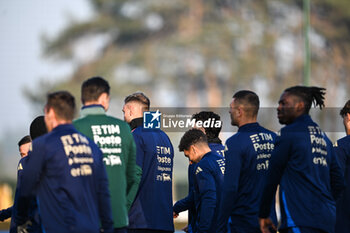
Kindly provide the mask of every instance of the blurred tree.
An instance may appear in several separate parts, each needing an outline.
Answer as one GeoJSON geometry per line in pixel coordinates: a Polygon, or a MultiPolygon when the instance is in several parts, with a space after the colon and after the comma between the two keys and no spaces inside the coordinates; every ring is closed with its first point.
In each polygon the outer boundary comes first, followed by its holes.
{"type": "MultiPolygon", "coordinates": [[[[90,0],[96,14],[89,22],[79,23],[72,22],[57,38],[45,38],[45,55],[60,60],[67,60],[77,65],[72,77],[60,83],[49,84],[42,82],[39,91],[26,90],[27,94],[34,102],[42,102],[44,94],[48,89],[68,89],[78,96],[82,80],[94,76],[102,76],[109,80],[112,86],[112,95],[120,98],[136,90],[145,91],[153,100],[153,106],[226,106],[234,91],[242,88],[259,90],[275,102],[282,90],[288,86],[301,83],[303,74],[302,6],[302,0],[264,1],[248,1],[230,0],[220,1],[198,0],[174,0],[170,1],[154,0],[90,0]]],[[[350,81],[346,77],[350,67],[349,51],[350,47],[350,7],[346,0],[312,0],[311,5],[311,29],[310,37],[312,57],[311,85],[327,86],[331,97],[337,94],[336,90],[350,86],[350,81]]]]}

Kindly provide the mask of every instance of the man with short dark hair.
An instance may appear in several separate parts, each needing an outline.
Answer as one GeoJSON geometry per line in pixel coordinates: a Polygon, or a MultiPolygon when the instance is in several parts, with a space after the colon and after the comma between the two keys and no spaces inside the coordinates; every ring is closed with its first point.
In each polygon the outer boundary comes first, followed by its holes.
{"type": "MultiPolygon", "coordinates": [[[[31,122],[30,129],[30,136],[28,135],[22,138],[18,143],[20,153],[22,158],[20,160],[17,167],[17,181],[14,202],[13,206],[7,209],[0,212],[0,220],[2,221],[10,217],[11,217],[10,233],[17,233],[17,226],[15,220],[17,217],[17,210],[18,196],[20,192],[21,186],[21,180],[22,172],[24,168],[28,153],[31,146],[32,140],[48,132],[47,131],[44,120],[44,116],[38,116],[31,122]]],[[[26,220],[27,221],[29,220],[30,224],[27,228],[28,233],[42,233],[40,217],[38,212],[37,201],[35,196],[31,196],[28,200],[30,202],[26,220]]]]}
{"type": "Polygon", "coordinates": [[[310,117],[309,111],[313,103],[322,109],[324,106],[324,101],[325,89],[317,87],[295,86],[286,89],[282,94],[279,100],[279,105],[277,109],[277,115],[280,123],[287,125],[281,129],[280,134],[276,139],[275,148],[271,157],[269,170],[265,185],[262,194],[262,200],[259,213],[260,228],[263,233],[269,232],[268,227],[276,228],[268,217],[269,215],[271,203],[275,195],[276,190],[278,183],[280,186],[279,191],[279,195],[281,210],[281,224],[278,232],[285,233],[299,232],[304,233],[315,233],[334,232],[336,217],[336,210],[335,201],[339,196],[344,187],[344,180],[333,149],[332,143],[321,129],[310,117]]]}
{"type": "MultiPolygon", "coordinates": [[[[17,169],[17,180],[18,178],[22,169],[23,169],[22,164],[22,159],[26,156],[27,156],[32,141],[30,136],[28,135],[27,135],[20,139],[20,140],[18,143],[19,152],[20,152],[21,159],[18,164],[17,169]]],[[[13,206],[9,207],[0,211],[0,221],[3,221],[13,216],[13,206]]],[[[11,219],[10,232],[14,232],[16,229],[16,227],[13,221],[11,219]]],[[[16,193],[20,185],[17,182],[16,189],[16,193]]],[[[16,196],[15,194],[15,198],[14,203],[16,203],[16,196]]]]}
{"type": "Polygon", "coordinates": [[[266,178],[266,174],[269,168],[269,162],[274,146],[275,133],[262,127],[257,121],[257,117],[260,103],[259,98],[254,92],[247,90],[242,90],[234,93],[230,106],[231,125],[238,127],[238,132],[229,138],[226,142],[225,160],[226,160],[223,190],[223,196],[220,208],[219,228],[216,232],[226,232],[227,220],[231,217],[230,231],[234,233],[260,233],[258,218],[258,214],[260,203],[260,193],[266,178]]]}
{"type": "Polygon", "coordinates": [[[103,160],[105,164],[108,177],[109,177],[109,188],[111,195],[111,200],[114,225],[114,233],[126,233],[128,224],[128,212],[136,195],[141,175],[141,168],[136,165],[136,149],[133,137],[131,133],[128,124],[117,118],[106,115],[109,105],[109,94],[110,88],[108,82],[104,79],[100,77],[93,77],[83,82],[81,89],[81,98],[83,105],[80,114],[80,118],[76,119],[73,123],[76,129],[95,142],[99,146],[102,151],[104,156],[103,160]]]}
{"type": "MultiPolygon", "coordinates": [[[[219,137],[220,132],[222,127],[222,123],[219,115],[211,111],[202,111],[193,115],[191,119],[194,119],[196,123],[199,122],[203,123],[209,120],[211,121],[215,121],[215,124],[210,124],[210,127],[204,127],[198,128],[206,134],[208,141],[209,148],[214,152],[218,153],[222,158],[224,155],[224,151],[225,147],[223,146],[219,137]]],[[[180,212],[188,210],[188,226],[184,229],[191,233],[192,231],[192,227],[195,223],[194,222],[196,214],[195,208],[194,197],[193,188],[194,190],[194,183],[195,171],[196,163],[190,163],[188,167],[188,183],[189,189],[188,195],[184,198],[178,201],[174,205],[174,217],[176,218],[180,212]]]]}
{"type": "Polygon", "coordinates": [[[341,197],[337,200],[336,207],[336,218],[335,233],[348,233],[350,229],[350,207],[349,209],[350,203],[350,100],[348,100],[340,112],[340,115],[343,119],[343,123],[345,128],[346,136],[340,139],[335,143],[334,148],[336,155],[345,178],[346,187],[341,197]]]}
{"type": "Polygon", "coordinates": [[[28,135],[27,135],[23,137],[18,143],[19,150],[21,158],[22,158],[28,155],[28,152],[31,145],[32,140],[30,136],[28,135]]]}
{"type": "Polygon", "coordinates": [[[28,199],[32,194],[36,194],[39,203],[43,230],[45,232],[55,232],[59,233],[66,232],[88,232],[95,233],[100,231],[100,223],[104,232],[113,232],[113,222],[111,216],[110,198],[108,188],[108,181],[102,158],[102,153],[98,147],[90,140],[78,132],[71,123],[75,112],[75,101],[73,96],[69,92],[63,91],[48,94],[45,109],[45,121],[47,129],[49,133],[42,136],[33,141],[32,149],[27,157],[21,180],[22,186],[19,197],[18,208],[18,215],[16,220],[19,232],[28,226],[24,221],[28,206],[28,199]]]}
{"type": "Polygon", "coordinates": [[[129,212],[129,224],[128,233],[174,232],[172,200],[172,182],[173,160],[174,153],[172,144],[168,136],[161,129],[143,130],[143,112],[149,110],[150,102],[148,98],[142,93],[138,92],[130,95],[125,98],[123,109],[125,121],[131,126],[132,133],[134,137],[137,149],[136,162],[142,169],[142,175],[138,191],[135,199],[129,212]]]}
{"type": "Polygon", "coordinates": [[[193,232],[216,232],[217,228],[217,220],[219,212],[219,206],[221,199],[221,191],[224,177],[225,161],[222,156],[212,151],[209,147],[206,135],[200,129],[191,129],[184,134],[180,141],[179,147],[179,151],[183,151],[185,155],[192,163],[196,163],[194,181],[194,186],[193,190],[195,203],[196,213],[191,227],[193,232]]]}

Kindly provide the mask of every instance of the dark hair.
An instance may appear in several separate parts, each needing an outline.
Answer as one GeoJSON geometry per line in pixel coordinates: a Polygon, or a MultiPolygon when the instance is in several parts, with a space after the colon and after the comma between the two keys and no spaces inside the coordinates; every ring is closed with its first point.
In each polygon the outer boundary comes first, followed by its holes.
{"type": "Polygon", "coordinates": [[[289,88],[288,88],[283,92],[287,92],[287,93],[298,97],[304,102],[305,106],[305,113],[309,113],[309,111],[311,107],[313,103],[315,107],[319,106],[321,110],[325,106],[324,103],[324,97],[326,89],[324,88],[317,87],[313,86],[312,87],[302,86],[294,86],[289,88]]]}
{"type": "Polygon", "coordinates": [[[73,120],[75,111],[75,100],[74,98],[69,92],[65,91],[59,91],[57,92],[51,93],[47,95],[47,98],[46,111],[50,110],[52,108],[59,119],[70,121],[73,120]]]}
{"type": "Polygon", "coordinates": [[[38,137],[42,135],[47,133],[47,129],[45,123],[44,116],[37,116],[32,122],[30,126],[30,136],[32,139],[33,140],[38,137]]]}
{"type": "Polygon", "coordinates": [[[245,112],[249,114],[250,117],[256,117],[258,113],[260,103],[259,98],[256,93],[253,92],[248,90],[243,90],[236,92],[233,96],[233,98],[240,104],[246,105],[245,106],[245,112]]]}
{"type": "Polygon", "coordinates": [[[110,87],[108,82],[104,79],[100,77],[93,77],[84,81],[81,87],[81,99],[83,104],[90,101],[97,101],[101,94],[106,93],[109,95],[110,91],[110,87]]]}
{"type": "Polygon", "coordinates": [[[145,110],[148,111],[150,107],[150,102],[149,98],[143,93],[141,92],[137,92],[127,96],[124,100],[125,105],[126,104],[130,102],[135,101],[140,103],[145,106],[145,110]]]}
{"type": "Polygon", "coordinates": [[[24,144],[29,143],[32,141],[31,137],[28,135],[24,136],[23,139],[22,137],[18,143],[18,145],[19,147],[24,144]]]}
{"type": "Polygon", "coordinates": [[[193,129],[188,130],[182,137],[180,141],[179,147],[179,151],[181,151],[188,150],[192,144],[193,145],[199,143],[208,143],[207,137],[201,130],[193,128],[193,129]]]}
{"type": "Polygon", "coordinates": [[[340,115],[343,117],[345,117],[347,113],[350,113],[350,100],[348,100],[344,106],[340,111],[340,115]]]}
{"type": "MultiPolygon", "coordinates": [[[[198,113],[192,115],[192,119],[195,119],[196,123],[197,121],[201,121],[203,122],[209,119],[214,119],[215,123],[216,121],[220,121],[220,116],[217,114],[211,111],[202,111],[198,113]]],[[[208,139],[208,141],[211,141],[213,139],[218,139],[218,137],[222,127],[222,123],[221,121],[220,127],[203,127],[205,131],[205,133],[208,139]]]]}

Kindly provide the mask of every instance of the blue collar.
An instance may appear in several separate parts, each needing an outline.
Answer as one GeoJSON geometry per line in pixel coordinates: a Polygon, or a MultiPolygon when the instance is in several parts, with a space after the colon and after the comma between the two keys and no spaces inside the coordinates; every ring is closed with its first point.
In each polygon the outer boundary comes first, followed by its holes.
{"type": "Polygon", "coordinates": [[[244,125],[240,127],[239,126],[238,132],[246,132],[253,128],[255,128],[259,126],[259,123],[255,122],[253,123],[249,123],[244,125]]]}
{"type": "Polygon", "coordinates": [[[295,120],[291,123],[301,122],[304,122],[308,120],[312,120],[311,119],[310,115],[306,114],[304,114],[294,119],[295,120]]]}
{"type": "Polygon", "coordinates": [[[73,125],[74,124],[68,123],[67,124],[63,124],[59,125],[52,130],[53,131],[58,131],[62,130],[75,129],[73,125]]]}

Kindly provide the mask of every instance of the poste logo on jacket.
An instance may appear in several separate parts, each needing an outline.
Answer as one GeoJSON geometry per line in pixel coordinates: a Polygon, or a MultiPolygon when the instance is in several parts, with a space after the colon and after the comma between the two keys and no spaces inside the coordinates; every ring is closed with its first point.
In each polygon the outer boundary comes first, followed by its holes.
{"type": "Polygon", "coordinates": [[[157,111],[146,111],[144,112],[143,121],[143,128],[146,129],[160,129],[161,127],[161,114],[158,109],[157,111]]]}

